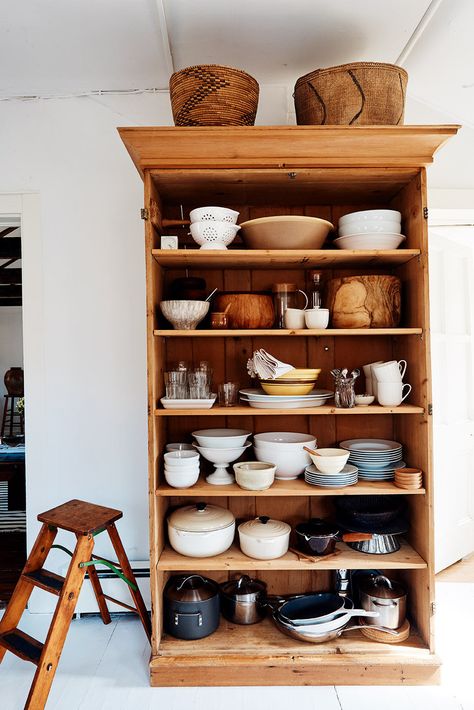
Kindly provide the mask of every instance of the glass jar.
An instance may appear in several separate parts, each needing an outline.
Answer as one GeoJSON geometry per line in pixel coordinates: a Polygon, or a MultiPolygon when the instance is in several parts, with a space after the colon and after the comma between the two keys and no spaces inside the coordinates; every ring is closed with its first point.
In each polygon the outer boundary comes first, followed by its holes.
{"type": "Polygon", "coordinates": [[[296,284],[290,283],[277,283],[272,286],[274,305],[276,316],[276,326],[279,328],[285,328],[284,316],[285,312],[288,308],[299,308],[306,309],[308,305],[308,298],[305,292],[298,288],[296,284]],[[298,294],[302,294],[304,301],[304,305],[298,306],[298,294]]]}

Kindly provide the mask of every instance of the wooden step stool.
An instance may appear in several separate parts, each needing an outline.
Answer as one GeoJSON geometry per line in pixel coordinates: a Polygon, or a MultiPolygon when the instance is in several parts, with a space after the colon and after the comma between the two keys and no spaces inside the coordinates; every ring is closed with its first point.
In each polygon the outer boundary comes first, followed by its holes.
{"type": "Polygon", "coordinates": [[[26,661],[32,662],[38,667],[24,708],[30,710],[42,710],[46,702],[76,605],[86,571],[90,579],[104,624],[110,623],[111,619],[106,603],[107,599],[137,613],[150,640],[152,625],[114,522],[123,516],[121,511],[77,500],[72,500],[37,516],[43,524],[6,610],[0,622],[0,663],[7,649],[26,661]],[[130,606],[108,596],[103,593],[95,566],[99,562],[113,568],[113,564],[92,554],[95,535],[107,530],[118,559],[119,574],[129,585],[134,606],[130,606]],[[17,628],[32,591],[35,586],[60,597],[59,598],[44,645],[17,628]],[[65,579],[42,567],[53,545],[58,529],[69,531],[75,534],[77,541],[65,579]]]}

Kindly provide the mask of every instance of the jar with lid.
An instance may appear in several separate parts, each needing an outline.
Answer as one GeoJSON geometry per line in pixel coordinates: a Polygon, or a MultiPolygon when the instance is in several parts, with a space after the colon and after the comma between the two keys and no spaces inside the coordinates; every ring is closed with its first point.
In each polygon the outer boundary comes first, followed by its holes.
{"type": "Polygon", "coordinates": [[[306,309],[308,305],[308,298],[305,292],[298,288],[296,284],[292,283],[277,283],[272,286],[273,299],[276,316],[276,328],[285,328],[284,316],[287,309],[306,309]],[[304,301],[303,305],[298,305],[298,297],[300,293],[303,297],[304,301]]]}

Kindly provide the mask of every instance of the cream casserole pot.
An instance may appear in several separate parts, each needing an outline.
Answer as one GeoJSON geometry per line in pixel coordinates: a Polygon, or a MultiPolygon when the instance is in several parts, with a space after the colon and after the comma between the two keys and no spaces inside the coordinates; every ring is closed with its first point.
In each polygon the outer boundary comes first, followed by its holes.
{"type": "Polygon", "coordinates": [[[266,516],[261,516],[253,520],[240,524],[238,528],[240,545],[242,551],[246,555],[252,558],[264,560],[275,559],[281,557],[288,551],[291,528],[287,523],[272,519],[266,516]]]}
{"type": "Polygon", "coordinates": [[[198,503],[177,509],[168,517],[168,534],[171,547],[179,553],[186,556],[199,558],[217,555],[227,550],[233,542],[235,530],[235,519],[232,512],[219,506],[198,502],[198,503]]]}

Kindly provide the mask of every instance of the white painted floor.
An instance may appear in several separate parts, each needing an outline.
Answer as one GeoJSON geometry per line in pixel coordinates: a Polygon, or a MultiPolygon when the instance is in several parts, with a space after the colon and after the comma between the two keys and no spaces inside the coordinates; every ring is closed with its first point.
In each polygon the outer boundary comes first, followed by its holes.
{"type": "MultiPolygon", "coordinates": [[[[442,686],[436,687],[374,687],[208,688],[149,688],[147,667],[149,648],[139,622],[134,618],[123,615],[106,627],[97,617],[87,617],[73,621],[47,705],[47,710],[159,710],[286,710],[296,708],[302,710],[426,710],[474,710],[474,673],[472,643],[474,636],[474,584],[439,583],[437,593],[438,651],[444,661],[442,686]]],[[[0,710],[22,710],[35,667],[7,653],[0,669],[0,710]]],[[[22,626],[24,630],[40,639],[44,638],[49,621],[49,616],[25,614],[22,626]]]]}

